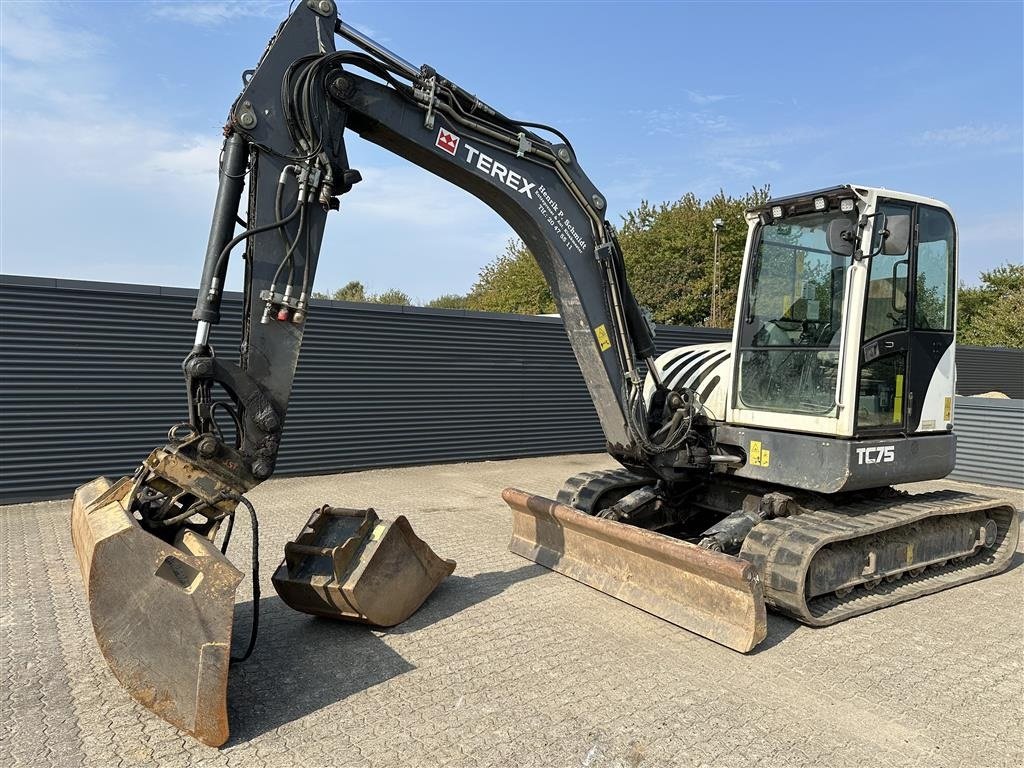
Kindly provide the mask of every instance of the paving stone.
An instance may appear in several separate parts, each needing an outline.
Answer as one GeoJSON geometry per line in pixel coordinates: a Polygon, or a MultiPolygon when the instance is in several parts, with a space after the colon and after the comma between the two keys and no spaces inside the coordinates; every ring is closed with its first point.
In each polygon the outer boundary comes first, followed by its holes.
{"type": "MultiPolygon", "coordinates": [[[[69,503],[51,502],[0,507],[0,662],[0,765],[7,766],[352,766],[494,766],[624,768],[647,766],[1015,766],[1024,763],[1024,556],[1005,574],[816,631],[770,614],[768,639],[757,652],[743,657],[506,552],[511,518],[498,493],[507,484],[553,495],[566,476],[613,465],[605,456],[579,455],[270,480],[251,494],[261,520],[261,625],[256,654],[233,671],[228,690],[232,738],[220,751],[200,745],[133,702],[115,681],[95,645],[69,532],[69,503]],[[313,508],[325,503],[375,507],[383,517],[405,514],[437,553],[458,560],[458,570],[405,625],[382,631],[299,615],[282,606],[269,583],[286,541],[294,536],[313,508]]],[[[237,595],[235,642],[246,642],[253,607],[247,579],[237,595]]],[[[248,531],[240,524],[231,554],[242,569],[248,567],[248,531]]]]}

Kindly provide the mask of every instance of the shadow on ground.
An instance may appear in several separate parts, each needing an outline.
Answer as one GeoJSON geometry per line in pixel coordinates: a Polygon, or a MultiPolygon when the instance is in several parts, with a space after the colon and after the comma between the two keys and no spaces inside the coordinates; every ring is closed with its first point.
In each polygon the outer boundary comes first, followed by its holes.
{"type": "Polygon", "coordinates": [[[404,634],[424,628],[498,595],[516,583],[552,572],[541,566],[532,564],[523,566],[511,571],[498,571],[483,573],[470,577],[453,575],[446,579],[416,613],[401,625],[388,630],[388,634],[404,634]]]}
{"type": "MultiPolygon", "coordinates": [[[[254,653],[247,661],[232,667],[228,685],[228,706],[231,737],[226,747],[247,741],[347,697],[411,670],[412,666],[380,639],[366,626],[319,619],[293,611],[276,596],[260,599],[260,629],[254,653]]],[[[240,654],[248,640],[253,603],[236,605],[234,628],[234,654],[240,654]]]]}
{"type": "MultiPolygon", "coordinates": [[[[291,610],[276,595],[260,599],[260,629],[255,651],[248,661],[232,667],[228,688],[228,703],[231,737],[226,747],[239,744],[317,711],[326,706],[412,670],[413,666],[386,644],[370,626],[314,617],[291,610]]],[[[404,634],[421,630],[495,596],[516,583],[549,572],[541,566],[529,565],[510,571],[489,572],[472,577],[450,576],[409,620],[387,632],[391,634],[404,634]]],[[[253,602],[237,604],[234,621],[234,655],[242,653],[249,639],[253,602]]]]}

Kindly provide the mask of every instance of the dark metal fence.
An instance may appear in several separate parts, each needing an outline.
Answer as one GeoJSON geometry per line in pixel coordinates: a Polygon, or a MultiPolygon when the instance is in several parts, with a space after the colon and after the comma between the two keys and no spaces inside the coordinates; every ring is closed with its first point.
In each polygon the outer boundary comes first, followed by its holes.
{"type": "MultiPolygon", "coordinates": [[[[359,304],[315,301],[303,346],[278,467],[278,474],[313,474],[372,467],[514,457],[602,450],[604,437],[559,319],[359,304]]],[[[190,318],[195,292],[188,290],[0,275],[0,349],[3,361],[0,401],[0,503],[68,497],[76,486],[102,473],[116,476],[132,471],[150,450],[163,442],[169,425],[185,419],[185,392],[179,364],[190,348],[195,326],[190,318]]],[[[726,340],[730,334],[721,330],[660,326],[657,339],[661,351],[687,344],[726,340]]],[[[972,362],[969,380],[981,391],[1008,389],[1000,368],[972,362]]],[[[233,356],[239,328],[237,318],[216,328],[211,339],[222,355],[233,356]]],[[[239,317],[240,297],[228,296],[225,317],[239,317]]],[[[960,380],[969,378],[961,365],[960,380]]]]}
{"type": "MultiPolygon", "coordinates": [[[[361,468],[602,450],[604,442],[598,421],[559,318],[314,301],[297,373],[277,474],[314,474],[361,468]]],[[[3,379],[0,391],[0,503],[68,497],[76,486],[99,474],[119,475],[132,471],[150,450],[163,442],[169,426],[186,418],[184,385],[179,365],[192,344],[194,290],[5,276],[0,279],[3,379]]],[[[663,327],[657,336],[661,348],[726,339],[729,335],[719,330],[663,327]]],[[[239,332],[238,319],[226,320],[211,336],[222,355],[233,355],[239,332]]],[[[240,317],[240,296],[227,297],[225,317],[240,317]]]]}
{"type": "Polygon", "coordinates": [[[995,399],[975,397],[958,397],[955,402],[954,427],[957,437],[957,462],[951,478],[978,483],[1024,488],[1024,399],[995,399]]]}
{"type": "Polygon", "coordinates": [[[997,391],[1012,399],[1024,399],[1024,349],[996,347],[958,346],[956,351],[957,357],[957,373],[956,390],[959,395],[974,395],[997,391]]]}

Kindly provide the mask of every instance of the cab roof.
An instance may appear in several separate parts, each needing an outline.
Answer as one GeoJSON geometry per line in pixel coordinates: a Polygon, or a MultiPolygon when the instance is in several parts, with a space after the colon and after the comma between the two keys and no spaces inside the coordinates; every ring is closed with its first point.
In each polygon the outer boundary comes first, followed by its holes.
{"type": "Polygon", "coordinates": [[[768,211],[777,205],[792,209],[802,209],[806,206],[813,210],[813,200],[818,197],[825,197],[831,201],[852,196],[867,200],[879,197],[903,200],[937,207],[949,211],[948,205],[936,199],[887,189],[883,187],[874,187],[852,184],[845,184],[792,195],[773,197],[762,205],[748,210],[748,214],[768,211]]]}

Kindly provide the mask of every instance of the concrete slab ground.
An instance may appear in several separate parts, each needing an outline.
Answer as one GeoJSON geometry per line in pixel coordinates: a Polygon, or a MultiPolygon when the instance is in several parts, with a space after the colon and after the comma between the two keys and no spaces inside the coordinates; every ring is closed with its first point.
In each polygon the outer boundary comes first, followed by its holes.
{"type": "MultiPolygon", "coordinates": [[[[769,614],[769,637],[753,655],[741,656],[506,552],[511,519],[498,494],[506,484],[552,495],[569,474],[613,465],[605,456],[579,455],[508,461],[397,469],[271,481],[250,494],[261,516],[262,611],[259,643],[250,661],[234,669],[229,686],[232,738],[222,750],[203,747],[134,703],[113,679],[95,644],[70,538],[68,502],[48,502],[0,508],[2,551],[2,657],[0,766],[553,766],[1016,766],[1024,763],[1024,570],[1019,552],[1012,571],[817,631],[769,614]],[[296,533],[312,509],[323,503],[374,507],[385,517],[404,513],[439,554],[458,560],[458,570],[407,624],[387,631],[315,619],[284,608],[269,583],[285,542],[296,533]]],[[[236,612],[236,642],[246,640],[253,603],[244,582],[236,612]]],[[[249,560],[246,533],[238,529],[231,554],[243,571],[249,560]]]]}

